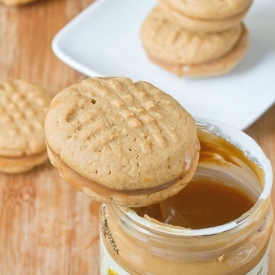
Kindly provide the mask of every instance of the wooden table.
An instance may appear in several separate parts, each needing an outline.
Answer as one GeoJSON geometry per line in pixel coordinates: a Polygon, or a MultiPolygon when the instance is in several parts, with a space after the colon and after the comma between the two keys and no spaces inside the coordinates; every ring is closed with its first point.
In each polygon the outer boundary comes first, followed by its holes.
{"type": "MultiPolygon", "coordinates": [[[[99,256],[98,213],[99,204],[74,189],[60,179],[57,170],[48,162],[28,173],[17,175],[10,175],[0,174],[0,274],[8,275],[27,274],[99,274],[99,256]]],[[[8,8],[0,3],[0,78],[5,79],[21,78],[40,84],[54,95],[66,87],[85,78],[85,76],[77,72],[60,61],[53,53],[51,49],[51,42],[55,34],[68,22],[86,7],[91,4],[94,0],[40,0],[32,4],[16,8],[8,8]]],[[[260,144],[275,168],[275,105],[273,105],[263,116],[245,131],[260,144]]],[[[270,275],[275,274],[275,236],[272,245],[270,271],[270,275]]]]}

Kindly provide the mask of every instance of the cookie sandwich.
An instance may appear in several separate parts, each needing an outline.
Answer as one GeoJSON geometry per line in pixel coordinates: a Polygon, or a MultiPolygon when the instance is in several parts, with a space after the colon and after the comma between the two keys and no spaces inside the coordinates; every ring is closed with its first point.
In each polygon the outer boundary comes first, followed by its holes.
{"type": "Polygon", "coordinates": [[[243,58],[248,46],[248,33],[243,23],[241,23],[227,30],[211,32],[194,32],[184,28],[170,20],[169,21],[160,7],[156,6],[149,14],[142,25],[140,34],[143,47],[150,61],[169,71],[174,73],[179,76],[183,76],[202,77],[219,75],[227,73],[232,70],[239,61],[243,58]]]}
{"type": "Polygon", "coordinates": [[[51,96],[41,87],[35,84],[22,80],[9,80],[0,81],[0,171],[7,173],[16,173],[25,172],[32,169],[34,167],[41,164],[47,160],[47,153],[43,126],[47,109],[51,101],[51,96]]]}
{"type": "Polygon", "coordinates": [[[0,0],[0,2],[1,2],[7,6],[11,6],[9,7],[15,6],[19,6],[28,4],[32,2],[36,1],[38,0],[0,0]]]}
{"type": "Polygon", "coordinates": [[[177,193],[190,181],[194,173],[198,162],[200,145],[198,141],[196,125],[191,115],[174,99],[169,95],[147,82],[134,82],[127,78],[122,77],[96,78],[97,77],[84,80],[65,89],[55,96],[51,103],[45,122],[45,133],[49,157],[52,163],[59,171],[61,177],[67,182],[90,197],[102,202],[134,207],[153,204],[177,193]]]}
{"type": "Polygon", "coordinates": [[[162,8],[164,12],[169,18],[173,22],[180,25],[186,29],[198,32],[199,31],[208,32],[225,30],[233,27],[241,23],[243,19],[246,15],[252,3],[252,0],[231,0],[227,1],[211,0],[186,1],[180,0],[159,0],[158,5],[162,8]]]}

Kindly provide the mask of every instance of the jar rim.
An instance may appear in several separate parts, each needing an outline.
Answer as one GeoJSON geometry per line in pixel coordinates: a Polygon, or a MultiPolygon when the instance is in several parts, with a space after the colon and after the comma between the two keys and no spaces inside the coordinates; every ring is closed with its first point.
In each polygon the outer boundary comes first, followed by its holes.
{"type": "Polygon", "coordinates": [[[253,162],[262,169],[264,177],[264,185],[262,191],[253,207],[238,218],[227,223],[218,226],[200,229],[190,229],[166,224],[159,222],[153,222],[140,216],[132,209],[125,207],[118,206],[124,213],[129,218],[146,228],[150,228],[150,230],[155,230],[161,233],[182,236],[209,236],[228,231],[237,227],[242,224],[259,208],[261,204],[269,198],[271,191],[273,179],[272,167],[270,162],[261,148],[253,139],[243,132],[231,126],[221,122],[199,118],[195,118],[196,124],[198,128],[206,131],[224,139],[243,152],[248,159],[253,162]]]}

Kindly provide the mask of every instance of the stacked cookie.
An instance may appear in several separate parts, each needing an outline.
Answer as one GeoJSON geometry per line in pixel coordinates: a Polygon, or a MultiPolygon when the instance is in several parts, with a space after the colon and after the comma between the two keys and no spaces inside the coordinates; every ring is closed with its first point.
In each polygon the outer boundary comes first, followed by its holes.
{"type": "Polygon", "coordinates": [[[48,157],[46,147],[43,127],[47,109],[51,101],[51,97],[42,87],[24,80],[17,79],[15,80],[1,80],[0,83],[0,172],[11,173],[19,173],[28,171],[46,161],[48,157]]]}
{"type": "Polygon", "coordinates": [[[190,0],[186,1],[180,0],[159,0],[157,4],[151,11],[143,23],[141,30],[141,40],[148,57],[151,61],[159,66],[180,76],[192,76],[197,77],[218,75],[228,73],[241,60],[245,53],[248,45],[248,33],[242,21],[253,0],[230,0],[226,1],[214,0],[190,0]]]}
{"type": "Polygon", "coordinates": [[[1,3],[2,1],[4,5],[5,4],[7,6],[18,6],[28,4],[37,0],[0,0],[1,3]]]}

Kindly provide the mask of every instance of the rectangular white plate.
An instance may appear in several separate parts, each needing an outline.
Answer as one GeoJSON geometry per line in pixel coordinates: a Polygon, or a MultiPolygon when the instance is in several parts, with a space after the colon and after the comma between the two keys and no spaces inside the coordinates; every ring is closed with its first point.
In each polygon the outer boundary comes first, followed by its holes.
{"type": "Polygon", "coordinates": [[[221,121],[244,130],[266,111],[275,101],[275,1],[269,0],[255,0],[245,19],[245,23],[250,33],[250,43],[248,51],[241,63],[230,73],[224,76],[202,79],[180,78],[168,72],[149,62],[141,45],[139,34],[141,25],[145,17],[155,4],[156,0],[97,0],[64,27],[53,39],[52,47],[55,54],[65,63],[87,76],[126,76],[135,81],[142,80],[148,81],[170,94],[180,102],[193,116],[221,121]]]}

